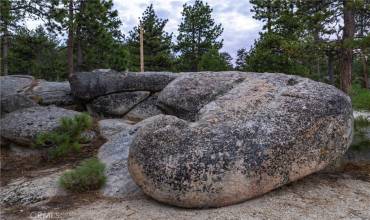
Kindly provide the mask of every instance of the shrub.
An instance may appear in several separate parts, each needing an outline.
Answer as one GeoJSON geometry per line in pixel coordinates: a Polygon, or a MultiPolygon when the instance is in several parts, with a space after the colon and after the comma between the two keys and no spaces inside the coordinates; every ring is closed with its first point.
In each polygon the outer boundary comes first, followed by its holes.
{"type": "Polygon", "coordinates": [[[84,161],[78,166],[73,170],[67,171],[60,177],[59,182],[60,186],[70,191],[77,192],[84,192],[98,189],[104,185],[106,181],[106,178],[104,174],[105,165],[95,158],[93,158],[84,161]]]}
{"type": "Polygon", "coordinates": [[[49,147],[49,157],[52,159],[61,157],[71,152],[78,152],[81,147],[80,143],[86,142],[85,137],[82,136],[82,133],[92,127],[92,118],[88,114],[84,113],[75,116],[72,118],[65,117],[61,119],[60,123],[60,127],[55,131],[43,133],[38,134],[35,141],[34,146],[37,147],[49,147]]]}
{"type": "Polygon", "coordinates": [[[358,85],[353,85],[351,92],[351,96],[353,108],[357,110],[369,110],[370,112],[370,90],[363,88],[362,88],[358,85]]]}
{"type": "Polygon", "coordinates": [[[354,128],[354,139],[352,144],[351,147],[356,150],[361,150],[370,147],[370,140],[366,135],[366,130],[369,130],[370,128],[370,120],[363,116],[359,116],[359,117],[355,119],[354,128]]]}

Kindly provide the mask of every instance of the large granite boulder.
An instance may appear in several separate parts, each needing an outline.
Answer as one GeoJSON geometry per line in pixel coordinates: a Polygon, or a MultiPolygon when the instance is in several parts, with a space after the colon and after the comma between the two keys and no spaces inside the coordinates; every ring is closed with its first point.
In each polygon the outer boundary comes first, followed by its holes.
{"type": "Polygon", "coordinates": [[[147,91],[135,91],[133,92],[125,92],[115,93],[99,97],[95,99],[88,105],[90,110],[91,111],[97,114],[120,116],[124,115],[129,111],[136,105],[145,99],[151,94],[147,91]]]}
{"type": "Polygon", "coordinates": [[[60,124],[60,119],[63,117],[72,117],[80,113],[78,112],[53,106],[35,106],[37,107],[32,107],[18,110],[5,115],[0,121],[0,131],[1,137],[11,141],[12,142],[28,146],[31,144],[39,133],[52,131],[58,128],[60,124]]]}
{"type": "Polygon", "coordinates": [[[125,91],[150,91],[154,92],[162,90],[164,87],[178,76],[178,74],[163,72],[146,72],[142,73],[126,72],[118,72],[111,70],[98,70],[90,72],[82,72],[74,74],[70,79],[71,87],[73,95],[79,98],[87,100],[92,99],[96,97],[113,93],[125,91]]]}
{"type": "Polygon", "coordinates": [[[335,87],[300,77],[281,74],[258,73],[198,73],[197,80],[192,81],[193,73],[185,74],[171,83],[160,96],[162,104],[169,107],[175,115],[179,112],[181,118],[196,120],[193,122],[181,119],[175,116],[161,115],[152,117],[145,125],[139,128],[130,146],[128,167],[132,177],[146,194],[162,202],[183,207],[218,207],[237,203],[270,191],[278,187],[301,178],[322,169],[329,163],[345,153],[351,142],[352,136],[353,118],[350,98],[335,87]],[[179,97],[182,101],[177,101],[169,97],[179,97]],[[229,84],[225,83],[228,79],[232,80],[229,84]],[[201,82],[208,82],[209,86],[201,82]]]}

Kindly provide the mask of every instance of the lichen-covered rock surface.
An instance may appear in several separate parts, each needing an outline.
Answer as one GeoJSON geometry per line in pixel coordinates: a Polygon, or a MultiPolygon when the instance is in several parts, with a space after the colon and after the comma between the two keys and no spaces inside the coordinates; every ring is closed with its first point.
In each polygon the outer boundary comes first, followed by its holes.
{"type": "Polygon", "coordinates": [[[265,74],[229,72],[205,73],[185,73],[170,83],[159,96],[159,100],[172,116],[166,115],[155,116],[137,130],[130,146],[128,167],[132,177],[146,194],[162,202],[183,207],[218,207],[237,203],[263,194],[283,185],[301,178],[322,169],[333,160],[345,153],[351,142],[352,136],[353,118],[350,98],[335,87],[296,76],[264,73],[265,74]]]}

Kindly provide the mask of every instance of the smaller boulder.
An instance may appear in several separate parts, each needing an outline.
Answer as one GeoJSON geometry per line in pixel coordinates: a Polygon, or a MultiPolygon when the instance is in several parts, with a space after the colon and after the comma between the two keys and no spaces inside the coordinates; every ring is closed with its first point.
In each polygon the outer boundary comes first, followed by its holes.
{"type": "Polygon", "coordinates": [[[66,117],[72,117],[80,113],[78,112],[58,107],[52,106],[35,106],[37,107],[32,107],[15,111],[5,115],[5,117],[0,120],[0,132],[2,137],[16,143],[29,146],[35,139],[38,134],[44,132],[48,132],[52,131],[56,129],[60,126],[60,122],[61,118],[66,117]]]}
{"type": "Polygon", "coordinates": [[[25,95],[21,94],[13,94],[1,98],[1,115],[15,111],[19,109],[27,108],[39,105],[33,100],[25,95]]]}
{"type": "Polygon", "coordinates": [[[144,91],[136,91],[134,92],[127,92],[115,93],[99,97],[93,100],[91,104],[89,104],[90,110],[99,115],[106,115],[123,116],[135,106],[150,95],[150,92],[144,91]]]}

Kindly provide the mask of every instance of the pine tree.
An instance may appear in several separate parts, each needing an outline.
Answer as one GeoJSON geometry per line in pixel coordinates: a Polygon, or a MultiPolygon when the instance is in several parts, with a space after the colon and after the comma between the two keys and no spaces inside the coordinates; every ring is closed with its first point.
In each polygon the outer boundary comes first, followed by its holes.
{"type": "Polygon", "coordinates": [[[167,19],[162,19],[157,16],[155,12],[152,4],[150,4],[143,13],[138,26],[134,27],[132,31],[130,31],[128,41],[127,41],[130,54],[130,69],[135,71],[139,71],[140,67],[140,40],[139,36],[140,30],[140,24],[144,31],[144,62],[145,70],[152,71],[158,71],[171,70],[173,64],[172,45],[172,35],[164,31],[164,28],[168,21],[167,19]]]}
{"type": "Polygon", "coordinates": [[[8,60],[10,41],[11,36],[20,28],[24,27],[23,23],[26,18],[30,18],[41,17],[45,16],[47,10],[50,6],[48,1],[44,0],[13,1],[9,0],[1,0],[0,5],[0,22],[1,44],[1,55],[0,72],[3,76],[8,74],[8,68],[9,60],[8,60]]]}
{"type": "Polygon", "coordinates": [[[233,66],[231,62],[232,60],[231,56],[227,53],[225,52],[219,53],[217,49],[212,49],[203,54],[199,63],[199,65],[198,69],[201,71],[223,71],[232,70],[233,66]]]}
{"type": "Polygon", "coordinates": [[[56,33],[63,34],[67,33],[68,37],[67,42],[67,49],[68,71],[70,76],[75,70],[77,66],[77,71],[86,70],[90,70],[96,68],[114,68],[118,70],[126,70],[128,62],[128,56],[127,51],[123,43],[123,35],[119,29],[121,24],[119,19],[117,10],[113,10],[113,4],[112,0],[54,0],[51,10],[49,12],[49,21],[47,25],[50,30],[56,33]],[[74,63],[77,58],[77,65],[74,63]]]}
{"type": "Polygon", "coordinates": [[[246,68],[246,60],[247,60],[249,55],[248,51],[244,48],[242,48],[237,51],[237,56],[235,64],[236,64],[235,69],[239,71],[242,71],[246,70],[247,66],[246,68]]]}
{"type": "Polygon", "coordinates": [[[212,8],[207,4],[200,0],[196,0],[193,5],[184,4],[182,14],[182,21],[178,29],[179,34],[177,40],[176,50],[181,53],[180,58],[182,64],[181,69],[188,71],[198,71],[199,64],[202,56],[210,50],[213,49],[219,50],[223,44],[223,40],[218,40],[223,31],[221,24],[215,24],[214,20],[212,17],[212,8]]]}
{"type": "Polygon", "coordinates": [[[59,43],[56,38],[47,34],[41,26],[31,31],[25,28],[18,28],[16,32],[11,36],[10,41],[11,43],[9,51],[9,71],[13,74],[25,74],[32,75],[35,77],[50,80],[58,80],[66,78],[66,66],[65,51],[58,46],[59,43]]]}

